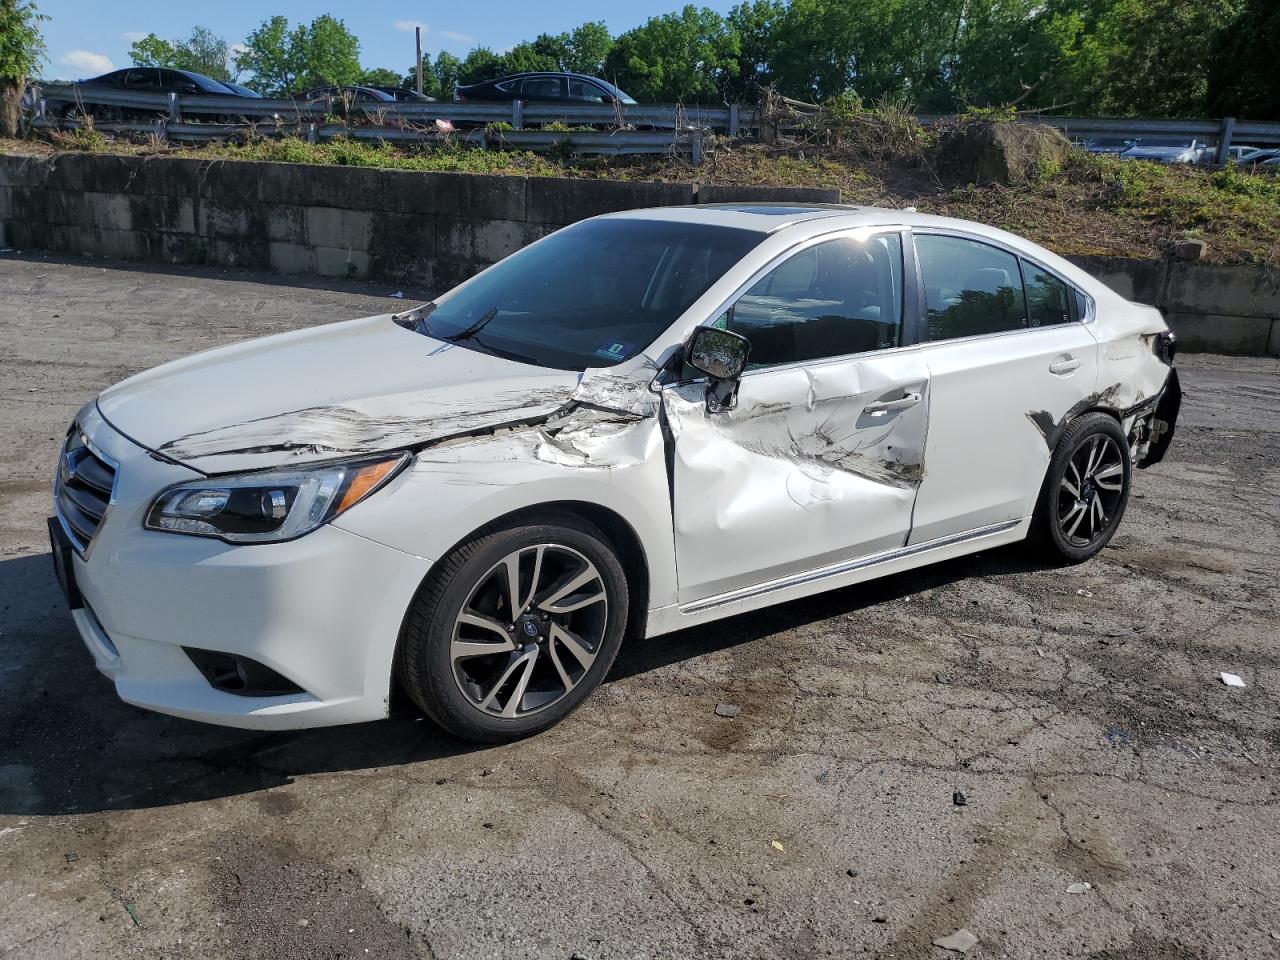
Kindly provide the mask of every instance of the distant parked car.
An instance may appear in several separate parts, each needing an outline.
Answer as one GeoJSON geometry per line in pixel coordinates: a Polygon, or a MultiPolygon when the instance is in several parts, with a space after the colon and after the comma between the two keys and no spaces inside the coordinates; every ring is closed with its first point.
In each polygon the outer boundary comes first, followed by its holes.
{"type": "Polygon", "coordinates": [[[1115,155],[1122,154],[1133,146],[1135,140],[1127,138],[1094,138],[1085,142],[1084,149],[1091,154],[1110,154],[1115,155]]]}
{"type": "Polygon", "coordinates": [[[327,86],[314,88],[294,95],[293,100],[312,101],[328,97],[343,98],[356,103],[394,103],[396,98],[377,88],[361,86],[327,86]]]}
{"type": "Polygon", "coordinates": [[[223,85],[240,97],[255,99],[262,99],[262,95],[256,91],[239,84],[227,81],[220,81],[223,85]]]}
{"type": "Polygon", "coordinates": [[[456,88],[456,99],[461,100],[513,101],[513,100],[583,104],[636,104],[635,100],[607,81],[579,74],[554,72],[528,72],[456,88]]]}
{"type": "Polygon", "coordinates": [[[1168,164],[1196,164],[1204,161],[1208,148],[1203,142],[1194,139],[1189,142],[1183,139],[1173,138],[1142,138],[1135,141],[1130,149],[1120,155],[1125,158],[1145,160],[1168,164]]]}
{"type": "Polygon", "coordinates": [[[73,83],[70,98],[46,97],[47,109],[68,118],[84,114],[99,120],[110,121],[155,116],[155,111],[121,107],[93,102],[96,91],[123,91],[135,93],[174,93],[185,95],[236,97],[241,95],[224,83],[190,71],[147,67],[131,67],[73,83]]]}
{"type": "Polygon", "coordinates": [[[1238,166],[1252,166],[1261,165],[1280,157],[1280,148],[1250,148],[1235,159],[1238,166]]]}
{"type": "Polygon", "coordinates": [[[400,87],[382,86],[374,86],[369,88],[385,93],[398,102],[420,103],[425,102],[436,102],[436,98],[408,89],[400,87]]]}

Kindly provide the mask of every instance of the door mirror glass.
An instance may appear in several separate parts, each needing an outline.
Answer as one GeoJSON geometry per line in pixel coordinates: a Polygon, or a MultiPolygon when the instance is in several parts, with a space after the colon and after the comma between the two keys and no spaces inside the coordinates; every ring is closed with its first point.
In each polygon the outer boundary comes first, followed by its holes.
{"type": "Polygon", "coordinates": [[[747,364],[751,345],[745,337],[726,330],[704,326],[698,328],[691,337],[686,352],[686,358],[689,365],[717,380],[738,380],[747,364]]]}

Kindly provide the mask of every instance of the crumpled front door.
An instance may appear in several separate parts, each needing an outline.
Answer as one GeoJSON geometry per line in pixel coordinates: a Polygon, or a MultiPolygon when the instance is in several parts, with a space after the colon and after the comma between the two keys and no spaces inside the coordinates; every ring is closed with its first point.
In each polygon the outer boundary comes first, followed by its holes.
{"type": "Polygon", "coordinates": [[[924,448],[929,406],[929,371],[917,351],[907,349],[825,362],[748,372],[741,381],[734,408],[712,413],[707,407],[705,382],[674,385],[663,389],[664,408],[673,438],[673,507],[680,603],[686,603],[904,545],[909,535],[916,493],[924,474],[924,448]]]}

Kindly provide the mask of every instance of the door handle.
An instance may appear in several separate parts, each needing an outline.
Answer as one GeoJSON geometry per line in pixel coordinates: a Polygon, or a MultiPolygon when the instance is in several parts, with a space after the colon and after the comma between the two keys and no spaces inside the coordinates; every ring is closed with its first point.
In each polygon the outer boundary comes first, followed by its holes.
{"type": "Polygon", "coordinates": [[[889,401],[879,401],[866,404],[863,411],[865,414],[876,415],[906,409],[920,402],[921,394],[907,391],[902,398],[889,401]]]}
{"type": "Polygon", "coordinates": [[[1051,362],[1048,369],[1052,374],[1064,376],[1073,372],[1081,366],[1081,360],[1070,356],[1051,362]]]}

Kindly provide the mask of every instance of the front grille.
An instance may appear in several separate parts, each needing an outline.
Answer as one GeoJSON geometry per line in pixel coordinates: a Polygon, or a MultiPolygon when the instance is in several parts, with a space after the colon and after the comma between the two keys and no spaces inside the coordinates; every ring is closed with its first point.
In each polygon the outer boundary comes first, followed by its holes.
{"type": "Polygon", "coordinates": [[[110,504],[116,475],[116,467],[94,451],[89,445],[77,426],[73,426],[63,447],[55,485],[55,503],[58,515],[78,551],[83,553],[90,544],[110,504]]]}

